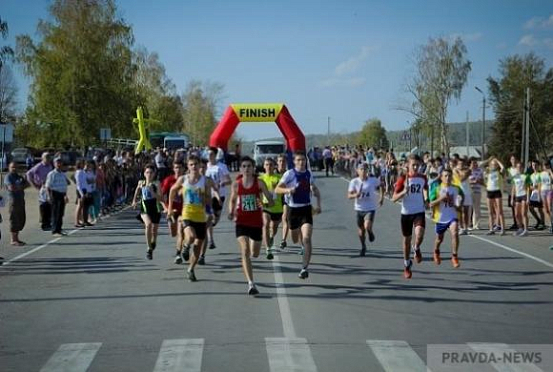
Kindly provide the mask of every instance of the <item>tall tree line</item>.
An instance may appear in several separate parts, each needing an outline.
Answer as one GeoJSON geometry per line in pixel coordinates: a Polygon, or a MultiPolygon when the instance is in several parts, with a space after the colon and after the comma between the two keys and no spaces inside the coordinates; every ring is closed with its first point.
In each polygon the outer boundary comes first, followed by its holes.
{"type": "MultiPolygon", "coordinates": [[[[138,137],[132,121],[138,105],[145,107],[146,116],[156,120],[151,129],[155,131],[186,131],[185,122],[188,115],[182,102],[187,98],[188,91],[181,97],[177,92],[175,85],[167,75],[157,53],[148,51],[143,47],[134,47],[135,40],[131,26],[122,18],[118,16],[115,0],[55,0],[49,7],[49,20],[39,20],[37,28],[39,39],[35,42],[27,35],[17,36],[16,57],[31,80],[29,103],[24,115],[16,127],[16,135],[24,144],[39,146],[87,146],[97,142],[100,128],[110,128],[113,137],[134,138],[138,137]]],[[[202,101],[200,106],[215,116],[215,108],[202,101]]],[[[214,97],[201,96],[207,102],[214,97]]]]}

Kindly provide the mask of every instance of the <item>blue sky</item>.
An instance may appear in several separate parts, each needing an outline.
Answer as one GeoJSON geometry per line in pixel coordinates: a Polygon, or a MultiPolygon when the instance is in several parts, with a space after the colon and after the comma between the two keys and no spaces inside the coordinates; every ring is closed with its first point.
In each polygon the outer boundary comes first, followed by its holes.
{"type": "MultiPolygon", "coordinates": [[[[553,66],[553,0],[417,1],[413,0],[381,1],[231,1],[167,0],[163,1],[117,0],[121,16],[133,26],[136,43],[158,53],[178,91],[182,92],[189,81],[195,79],[222,83],[225,87],[221,111],[233,102],[284,102],[305,133],[327,133],[327,117],[331,117],[331,131],[343,133],[359,130],[367,118],[378,117],[389,131],[406,128],[413,117],[395,108],[410,99],[402,89],[413,73],[412,57],[416,47],[426,43],[429,37],[463,37],[473,67],[460,102],[450,105],[448,121],[464,121],[468,112],[471,119],[479,119],[481,115],[481,96],[473,86],[487,87],[485,80],[490,75],[497,76],[498,61],[506,56],[533,51],[546,60],[547,67],[553,66]]],[[[0,16],[10,24],[8,44],[13,45],[16,34],[27,33],[34,37],[38,18],[47,18],[47,1],[15,0],[2,0],[0,16]]],[[[238,128],[238,134],[245,139],[263,138],[280,134],[274,124],[244,124],[238,128]]],[[[15,67],[20,93],[21,107],[25,104],[28,80],[21,75],[21,70],[15,67]]],[[[494,115],[488,108],[487,117],[494,115]]]]}

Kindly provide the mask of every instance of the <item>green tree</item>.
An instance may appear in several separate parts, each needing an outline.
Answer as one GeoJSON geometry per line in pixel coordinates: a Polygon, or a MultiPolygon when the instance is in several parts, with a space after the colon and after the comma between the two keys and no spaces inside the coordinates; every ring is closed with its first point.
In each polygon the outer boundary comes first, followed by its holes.
{"type": "MultiPolygon", "coordinates": [[[[4,121],[13,120],[15,116],[16,103],[17,87],[10,68],[7,64],[13,57],[14,53],[12,47],[3,44],[0,48],[0,122],[4,121]]],[[[2,39],[6,39],[9,31],[7,22],[0,17],[0,34],[2,39]]]]}
{"type": "Polygon", "coordinates": [[[380,120],[376,118],[373,118],[366,121],[359,134],[356,140],[357,144],[377,148],[382,148],[380,147],[388,148],[388,141],[386,133],[386,129],[382,125],[380,120]]]}
{"type": "Polygon", "coordinates": [[[135,67],[132,62],[132,45],[134,41],[131,27],[116,15],[117,11],[114,0],[90,0],[84,1],[56,0],[49,6],[50,20],[40,20],[38,26],[39,41],[36,45],[28,35],[17,36],[17,58],[24,66],[26,74],[31,77],[30,104],[26,113],[26,123],[16,134],[22,134],[20,130],[29,130],[35,135],[29,140],[36,145],[87,145],[98,140],[99,128],[111,128],[113,136],[127,136],[133,133],[132,118],[139,100],[133,82],[135,67]]]}
{"type": "Polygon", "coordinates": [[[531,114],[530,141],[530,151],[531,157],[542,156],[553,147],[553,68],[546,70],[544,59],[532,53],[522,56],[518,55],[510,56],[500,61],[499,66],[499,78],[488,77],[488,84],[491,102],[495,115],[495,122],[492,128],[493,134],[490,143],[490,150],[492,154],[505,159],[512,153],[520,158],[522,137],[522,122],[524,113],[525,97],[526,88],[530,88],[531,92],[530,110],[531,114]]]}
{"type": "Polygon", "coordinates": [[[419,122],[418,131],[439,139],[440,149],[447,152],[449,148],[446,119],[449,105],[452,100],[459,100],[464,86],[466,85],[468,74],[471,70],[471,63],[467,58],[467,48],[460,37],[452,41],[445,38],[430,38],[428,43],[418,48],[415,53],[415,60],[416,72],[411,81],[406,87],[407,92],[412,96],[413,100],[410,106],[399,108],[412,113],[419,122]]]}
{"type": "Polygon", "coordinates": [[[159,57],[157,53],[149,53],[145,48],[141,47],[136,50],[133,56],[133,61],[136,67],[134,79],[140,102],[142,106],[148,109],[149,117],[156,120],[156,124],[152,125],[151,129],[154,131],[181,131],[183,126],[182,105],[181,99],[176,92],[176,88],[172,81],[167,77],[163,64],[159,61],[159,57]]]}
{"type": "Polygon", "coordinates": [[[4,65],[0,70],[0,122],[14,121],[16,113],[17,97],[17,87],[10,68],[8,65],[4,65]]]}
{"type": "Polygon", "coordinates": [[[182,99],[183,105],[184,131],[189,134],[191,140],[194,145],[203,145],[209,143],[209,137],[218,122],[218,111],[219,103],[222,98],[223,90],[223,85],[216,83],[204,83],[200,81],[191,81],[188,85],[182,99]]]}
{"type": "MultiPolygon", "coordinates": [[[[2,68],[6,63],[8,61],[13,57],[14,53],[13,49],[10,46],[4,45],[0,47],[0,72],[2,68]]],[[[0,17],[0,34],[2,38],[2,39],[6,39],[8,35],[9,30],[8,25],[9,24],[0,17]]]]}

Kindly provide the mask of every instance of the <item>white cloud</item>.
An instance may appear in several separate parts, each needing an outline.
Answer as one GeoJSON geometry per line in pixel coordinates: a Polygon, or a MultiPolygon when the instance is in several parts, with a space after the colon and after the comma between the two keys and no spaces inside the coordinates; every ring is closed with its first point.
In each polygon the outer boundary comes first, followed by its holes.
{"type": "Polygon", "coordinates": [[[524,24],[524,28],[526,29],[547,28],[553,28],[553,14],[551,14],[548,18],[540,17],[534,17],[529,20],[524,24]]]}
{"type": "Polygon", "coordinates": [[[355,87],[363,85],[366,83],[366,78],[354,76],[361,66],[363,62],[367,59],[374,48],[366,46],[363,46],[358,54],[338,64],[334,69],[333,76],[321,81],[320,84],[323,87],[355,87]]]}
{"type": "Polygon", "coordinates": [[[353,78],[332,78],[324,80],[321,82],[321,86],[326,87],[354,87],[364,85],[366,81],[366,79],[361,77],[355,77],[353,78]]]}
{"type": "Polygon", "coordinates": [[[527,34],[522,37],[518,43],[518,45],[527,46],[531,46],[529,47],[535,46],[538,42],[539,41],[535,39],[533,35],[529,34],[527,34]]]}
{"type": "Polygon", "coordinates": [[[545,27],[553,27],[553,14],[551,15],[550,15],[548,19],[543,23],[545,27]]]}
{"type": "Polygon", "coordinates": [[[533,17],[524,24],[524,28],[527,29],[532,29],[537,27],[542,23],[543,19],[542,17],[533,17]]]}
{"type": "Polygon", "coordinates": [[[472,33],[468,34],[464,33],[456,33],[449,35],[449,39],[450,41],[454,41],[455,39],[460,38],[465,42],[472,42],[480,40],[482,38],[483,34],[479,32],[475,32],[477,33],[472,33]]]}
{"type": "Polygon", "coordinates": [[[346,60],[337,65],[335,69],[335,73],[337,76],[341,76],[355,72],[359,67],[364,60],[368,57],[373,48],[365,46],[361,48],[361,52],[357,55],[346,60]]]}

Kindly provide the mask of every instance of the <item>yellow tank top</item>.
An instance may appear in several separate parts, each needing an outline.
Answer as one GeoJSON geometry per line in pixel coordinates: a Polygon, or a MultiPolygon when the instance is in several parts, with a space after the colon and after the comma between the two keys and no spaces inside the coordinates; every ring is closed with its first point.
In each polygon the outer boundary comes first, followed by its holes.
{"type": "Polygon", "coordinates": [[[182,219],[196,222],[203,223],[207,221],[207,218],[205,210],[205,189],[206,183],[205,176],[201,176],[199,180],[194,184],[190,183],[188,176],[184,176],[184,180],[182,192],[183,198],[182,219]]]}
{"type": "MultiPolygon", "coordinates": [[[[275,193],[274,191],[280,180],[281,176],[277,174],[270,175],[265,173],[257,177],[264,182],[269,192],[272,196],[274,203],[273,207],[264,207],[263,209],[271,213],[283,213],[282,196],[275,193]]],[[[263,203],[267,203],[269,201],[263,195],[263,203]]]]}

